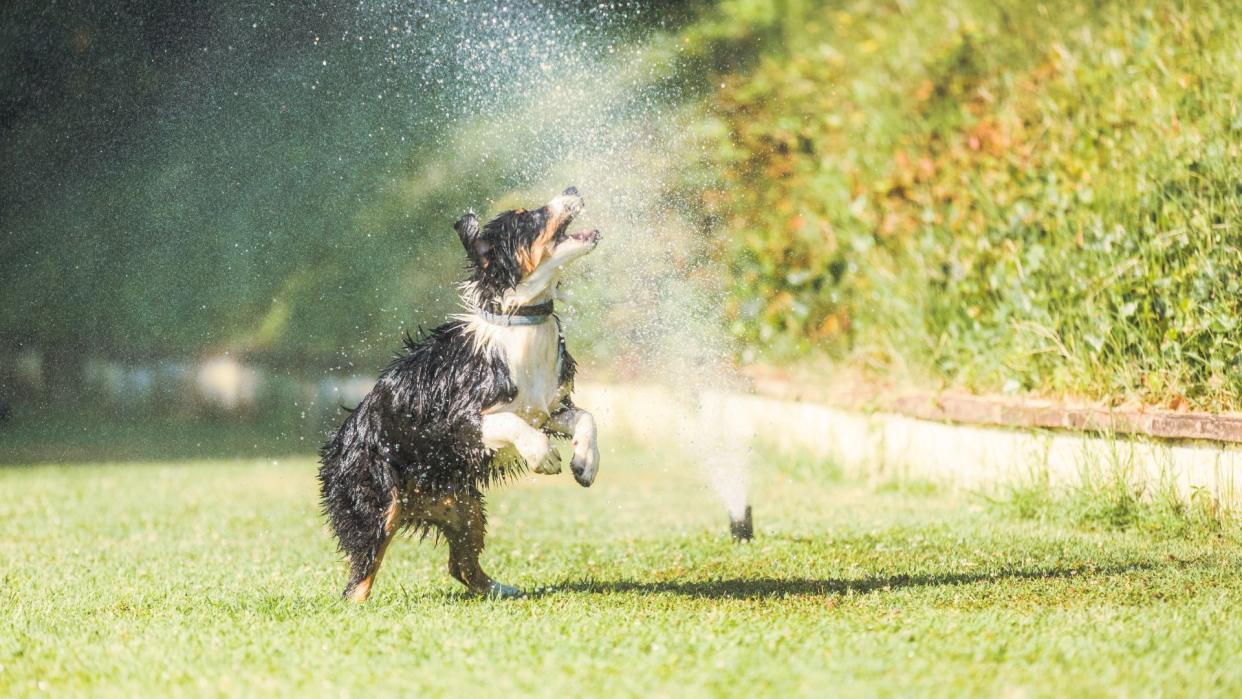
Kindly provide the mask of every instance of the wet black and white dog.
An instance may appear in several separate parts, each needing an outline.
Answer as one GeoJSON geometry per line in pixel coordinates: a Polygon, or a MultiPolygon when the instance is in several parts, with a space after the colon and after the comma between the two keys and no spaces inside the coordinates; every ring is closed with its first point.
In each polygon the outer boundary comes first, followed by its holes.
{"type": "Polygon", "coordinates": [[[519,595],[519,590],[493,581],[478,565],[486,527],[482,489],[530,466],[538,473],[553,474],[561,471],[561,459],[548,436],[570,437],[574,448],[570,467],[578,483],[585,487],[595,481],[599,460],[594,419],[570,401],[576,363],[567,352],[553,308],[553,295],[563,268],[595,249],[600,237],[598,230],[568,234],[567,227],[583,207],[583,200],[572,186],[540,209],[506,211],[481,228],[476,215],[469,212],[454,225],[469,258],[469,280],[462,285],[465,312],[415,340],[406,337],[406,352],[395,360],[321,451],[320,483],[324,510],[351,568],[344,596],[360,602],[367,598],[387,547],[397,532],[408,527],[425,534],[434,528],[449,542],[449,573],[473,591],[494,596],[519,595]]]}

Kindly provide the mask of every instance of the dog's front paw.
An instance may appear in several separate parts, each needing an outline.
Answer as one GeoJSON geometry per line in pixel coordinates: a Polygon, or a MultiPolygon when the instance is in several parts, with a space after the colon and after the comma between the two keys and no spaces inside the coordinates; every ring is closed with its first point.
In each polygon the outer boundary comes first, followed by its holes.
{"type": "Polygon", "coordinates": [[[593,483],[597,474],[599,465],[599,451],[595,440],[591,439],[583,444],[574,444],[574,454],[570,466],[576,481],[583,487],[590,487],[593,483]]]}
{"type": "Polygon", "coordinates": [[[530,468],[537,473],[547,475],[557,474],[562,470],[561,457],[558,451],[551,445],[546,437],[542,435],[538,435],[525,444],[519,445],[519,452],[530,468]]]}
{"type": "Polygon", "coordinates": [[[549,447],[546,454],[543,459],[537,462],[533,469],[537,473],[548,475],[552,475],[560,473],[562,469],[562,460],[558,451],[554,447],[549,447]]]}

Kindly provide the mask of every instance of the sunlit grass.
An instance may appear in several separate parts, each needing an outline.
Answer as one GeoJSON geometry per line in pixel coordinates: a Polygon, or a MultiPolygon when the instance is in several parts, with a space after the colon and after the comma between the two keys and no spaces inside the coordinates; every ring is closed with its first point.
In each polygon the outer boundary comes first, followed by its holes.
{"type": "Polygon", "coordinates": [[[1042,473],[1002,486],[999,497],[984,496],[984,500],[995,506],[998,512],[1024,519],[1055,522],[1079,528],[1109,530],[1135,530],[1154,537],[1194,539],[1228,538],[1238,542],[1242,536],[1235,504],[1206,488],[1196,487],[1185,493],[1169,475],[1154,481],[1136,476],[1134,465],[1109,458],[1087,460],[1081,465],[1075,481],[1055,485],[1042,473]]]}
{"type": "Polygon", "coordinates": [[[359,608],[336,599],[345,574],[318,516],[311,459],[9,468],[0,471],[0,695],[332,694],[615,696],[961,695],[1235,694],[1242,689],[1241,549],[1228,538],[1148,536],[1138,529],[1086,528],[1055,518],[1022,519],[941,489],[859,485],[831,474],[817,481],[811,463],[768,457],[755,475],[756,542],[738,547],[728,541],[725,515],[694,466],[660,444],[640,448],[610,440],[597,486],[583,491],[568,476],[528,478],[494,493],[485,567],[499,579],[537,591],[526,599],[499,603],[465,597],[444,571],[445,548],[406,539],[393,546],[370,603],[359,608]]]}

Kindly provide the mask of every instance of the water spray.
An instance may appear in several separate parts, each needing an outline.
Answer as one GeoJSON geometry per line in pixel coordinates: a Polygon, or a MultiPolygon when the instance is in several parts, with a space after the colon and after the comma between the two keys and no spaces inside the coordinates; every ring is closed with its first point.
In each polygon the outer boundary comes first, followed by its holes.
{"type": "MultiPolygon", "coordinates": [[[[415,198],[434,199],[462,185],[499,195],[488,205],[495,210],[546,194],[572,181],[585,192],[591,225],[613,232],[606,254],[594,256],[565,292],[591,310],[579,318],[569,303],[562,321],[578,347],[590,346],[615,375],[641,376],[667,389],[685,419],[678,422],[676,439],[702,466],[706,480],[727,508],[733,538],[742,542],[754,536],[748,485],[753,435],[735,425],[728,427],[712,391],[740,384],[731,367],[732,350],[718,300],[725,275],[713,261],[711,236],[704,235],[702,206],[696,189],[682,186],[697,145],[682,107],[693,100],[676,77],[680,51],[654,30],[643,40],[616,44],[617,30],[631,27],[652,8],[636,1],[600,4],[587,16],[520,1],[504,5],[464,2],[431,13],[427,21],[452,40],[437,43],[436,69],[419,73],[446,106],[442,117],[455,123],[423,170],[414,172],[408,189],[415,198]],[[453,177],[444,178],[444,163],[453,163],[453,177]]],[[[399,45],[426,46],[413,40],[399,45]]]]}

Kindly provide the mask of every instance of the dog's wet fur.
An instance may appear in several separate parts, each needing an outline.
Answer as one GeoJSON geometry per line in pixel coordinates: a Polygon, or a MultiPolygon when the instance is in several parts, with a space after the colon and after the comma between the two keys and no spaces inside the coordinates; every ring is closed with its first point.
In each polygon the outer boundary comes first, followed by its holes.
{"type": "Polygon", "coordinates": [[[573,445],[572,472],[582,487],[594,482],[599,459],[593,418],[570,401],[576,364],[566,349],[558,320],[552,313],[552,299],[563,267],[593,250],[600,238],[598,231],[568,233],[568,226],[584,205],[576,189],[571,187],[539,209],[505,211],[481,228],[475,215],[469,212],[454,225],[468,258],[469,279],[462,285],[464,313],[415,339],[405,336],[405,350],[383,371],[376,384],[321,450],[319,477],[324,512],[351,569],[343,595],[358,602],[367,599],[389,543],[401,530],[440,534],[449,546],[449,574],[478,594],[507,597],[521,592],[492,580],[479,565],[486,527],[483,490],[529,468],[541,473],[560,472],[560,456],[548,440],[549,436],[570,437],[573,445]]]}

